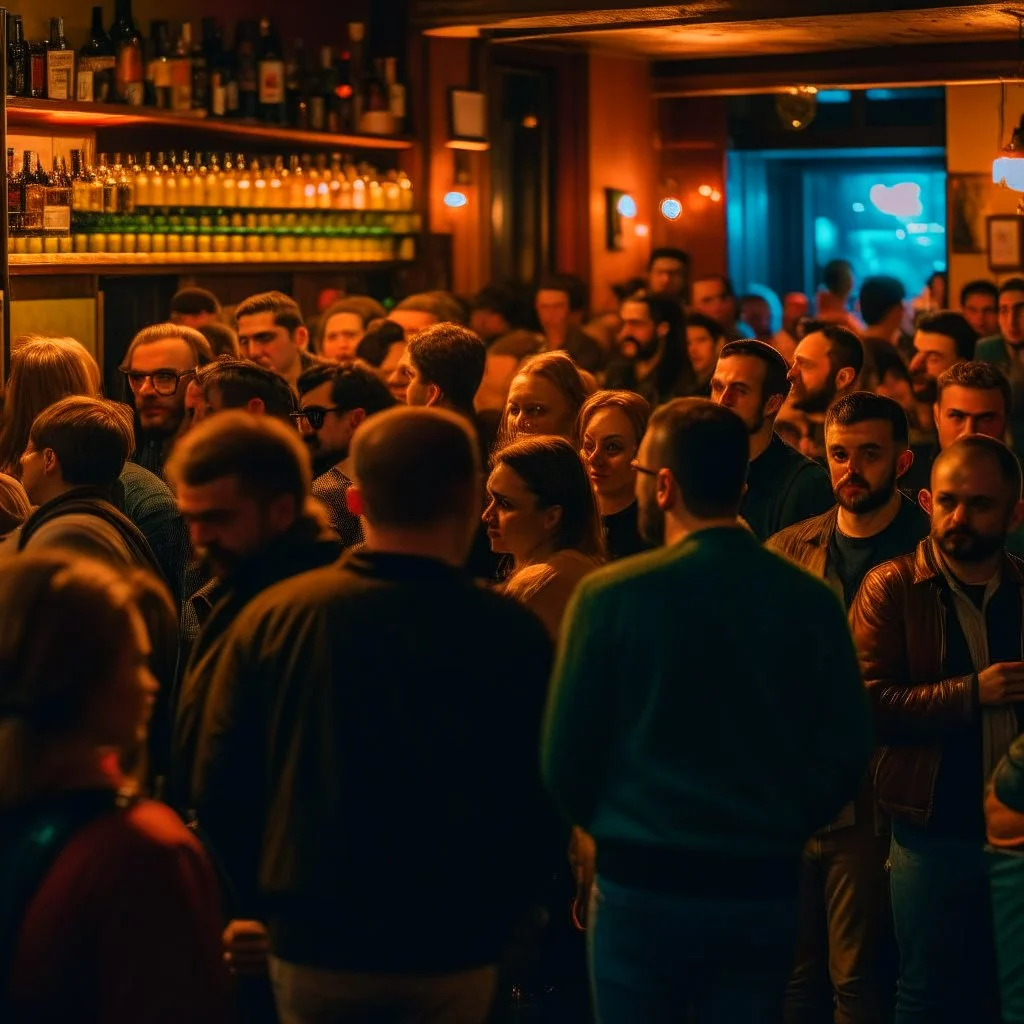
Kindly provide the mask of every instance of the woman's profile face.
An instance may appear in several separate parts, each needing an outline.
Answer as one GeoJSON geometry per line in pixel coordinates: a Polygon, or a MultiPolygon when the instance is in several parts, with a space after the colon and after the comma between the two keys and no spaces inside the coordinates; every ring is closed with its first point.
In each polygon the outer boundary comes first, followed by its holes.
{"type": "Polygon", "coordinates": [[[487,503],[482,516],[493,552],[512,555],[517,565],[526,563],[533,552],[549,541],[560,517],[560,509],[554,508],[542,509],[538,507],[537,497],[528,487],[520,475],[503,463],[499,463],[491,473],[487,483],[487,503]]]}
{"type": "Polygon", "coordinates": [[[511,436],[522,434],[535,435],[554,435],[571,438],[575,415],[566,396],[548,379],[537,374],[520,373],[512,380],[504,414],[504,429],[511,436]]]}

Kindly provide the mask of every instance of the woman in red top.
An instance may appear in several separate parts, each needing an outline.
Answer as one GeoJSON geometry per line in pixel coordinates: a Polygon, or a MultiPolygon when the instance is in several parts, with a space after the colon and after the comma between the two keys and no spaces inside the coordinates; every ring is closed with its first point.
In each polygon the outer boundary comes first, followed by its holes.
{"type": "MultiPolygon", "coordinates": [[[[13,877],[0,877],[0,906],[18,905],[0,993],[0,1005],[19,1024],[72,1021],[93,1024],[181,1024],[186,1021],[219,1024],[232,1018],[228,981],[223,961],[219,899],[214,874],[201,846],[169,809],[153,801],[118,802],[115,795],[124,784],[115,762],[142,742],[157,686],[148,664],[151,647],[143,617],[153,623],[156,603],[168,602],[151,579],[118,577],[109,567],[68,553],[18,555],[0,569],[0,864],[31,822],[39,835],[39,822],[66,820],[76,812],[84,822],[51,850],[36,878],[12,898],[2,888],[19,884],[13,877]]],[[[31,857],[10,861],[31,870],[31,857]]]]}

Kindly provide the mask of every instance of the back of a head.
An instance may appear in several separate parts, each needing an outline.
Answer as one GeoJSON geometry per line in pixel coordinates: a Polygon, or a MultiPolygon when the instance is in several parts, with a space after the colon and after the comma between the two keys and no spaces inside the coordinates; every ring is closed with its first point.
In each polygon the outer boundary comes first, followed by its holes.
{"type": "Polygon", "coordinates": [[[940,452],[936,458],[932,468],[932,481],[934,486],[935,475],[940,466],[951,460],[961,460],[971,463],[984,459],[990,459],[996,466],[1007,487],[1013,501],[1020,501],[1022,489],[1022,475],[1020,462],[1015,454],[1002,442],[986,435],[973,434],[961,437],[940,452]]]}
{"type": "Polygon", "coordinates": [[[462,307],[454,297],[444,291],[433,291],[413,294],[407,297],[395,305],[394,310],[404,310],[427,313],[436,316],[439,322],[451,322],[461,324],[465,323],[465,316],[462,307]]]}
{"type": "Polygon", "coordinates": [[[821,332],[829,342],[829,355],[830,363],[833,373],[845,368],[852,368],[856,375],[860,373],[864,363],[864,349],[860,338],[852,330],[837,324],[824,324],[821,328],[821,332]]]}
{"type": "Polygon", "coordinates": [[[214,357],[210,344],[199,330],[184,325],[168,322],[145,327],[135,335],[128,348],[122,364],[123,368],[130,368],[133,353],[142,346],[170,339],[183,341],[190,349],[195,367],[201,367],[213,361],[214,357]]]}
{"type": "Polygon", "coordinates": [[[380,413],[356,432],[352,446],[353,474],[362,496],[365,517],[374,527],[421,530],[429,528],[447,520],[472,517],[479,504],[481,468],[478,442],[475,433],[462,416],[435,408],[401,407],[380,413]]]}
{"type": "Polygon", "coordinates": [[[22,525],[31,513],[31,504],[23,486],[19,480],[12,476],[0,473],[0,539],[5,537],[18,527],[22,525]]]}
{"type": "MultiPolygon", "coordinates": [[[[962,287],[960,295],[960,305],[963,306],[972,295],[982,295],[991,298],[997,302],[1001,290],[992,282],[985,279],[979,279],[967,283],[962,287]]],[[[1024,280],[1021,280],[1021,290],[1024,290],[1024,280]]]]}
{"type": "Polygon", "coordinates": [[[236,324],[245,317],[266,313],[272,314],[274,325],[285,328],[290,335],[305,325],[299,304],[290,296],[277,290],[254,294],[248,297],[236,307],[234,316],[236,324]]]}
{"type": "Polygon", "coordinates": [[[393,407],[397,402],[387,386],[369,365],[357,359],[337,364],[327,364],[304,371],[297,381],[299,396],[305,395],[326,383],[331,382],[331,403],[343,412],[361,408],[369,416],[393,407]]]}
{"type": "Polygon", "coordinates": [[[581,311],[586,307],[587,295],[587,289],[585,283],[575,275],[564,273],[552,273],[544,276],[537,285],[537,291],[557,291],[565,293],[568,297],[571,311],[581,311]]]}
{"type": "Polygon", "coordinates": [[[357,348],[357,357],[375,367],[380,367],[383,363],[391,346],[405,340],[405,332],[401,325],[389,319],[385,319],[366,331],[357,348]]]}
{"type": "Polygon", "coordinates": [[[265,414],[289,423],[295,405],[294,395],[287,381],[274,371],[244,359],[221,358],[201,369],[196,379],[207,399],[214,388],[218,391],[223,409],[245,409],[252,400],[257,399],[262,402],[265,414]]]}
{"type": "Polygon", "coordinates": [[[535,497],[539,508],[560,507],[561,514],[552,542],[554,550],[574,549],[595,557],[604,557],[604,548],[601,524],[592,487],[581,459],[574,446],[561,437],[541,435],[522,437],[497,450],[491,460],[493,465],[505,465],[516,473],[535,497]]]}
{"type": "Polygon", "coordinates": [[[861,315],[868,326],[879,324],[896,309],[901,308],[907,293],[902,282],[891,276],[878,275],[867,278],[862,284],[859,295],[859,303],[861,315]]]}
{"type": "Polygon", "coordinates": [[[196,329],[207,340],[215,357],[227,356],[233,358],[239,358],[240,352],[237,334],[229,325],[219,322],[211,322],[202,325],[196,329]]]}
{"type": "Polygon", "coordinates": [[[132,413],[126,405],[100,398],[84,396],[69,396],[50,406],[36,417],[30,430],[29,442],[36,451],[52,450],[58,458],[63,482],[76,486],[110,487],[116,482],[134,447],[134,430],[132,413]]]}
{"type": "Polygon", "coordinates": [[[735,517],[738,513],[747,477],[749,453],[749,434],[742,420],[730,410],[704,399],[683,398],[670,401],[655,411],[649,426],[653,441],[653,447],[663,465],[672,472],[687,510],[694,517],[707,520],[735,517]]]}
{"type": "Polygon", "coordinates": [[[898,449],[905,449],[909,442],[909,425],[906,413],[899,403],[888,397],[866,391],[856,391],[840,397],[833,402],[826,415],[825,428],[826,434],[833,425],[850,426],[869,421],[881,421],[888,422],[892,429],[893,440],[898,449]]]}
{"type": "Polygon", "coordinates": [[[716,342],[725,338],[725,330],[718,321],[704,314],[698,312],[688,313],[685,319],[685,326],[702,329],[716,342]]]}
{"type": "Polygon", "coordinates": [[[1009,418],[1013,410],[1013,392],[1009,379],[999,368],[990,363],[982,361],[967,360],[955,364],[942,373],[937,380],[938,402],[941,406],[944,392],[951,386],[983,391],[999,391],[1003,396],[1005,417],[1009,418]]]}
{"type": "Polygon", "coordinates": [[[822,280],[825,287],[832,294],[844,298],[848,296],[853,286],[853,269],[849,261],[844,259],[835,259],[828,262],[823,271],[822,280]]]}
{"type": "Polygon", "coordinates": [[[219,316],[221,312],[221,306],[219,301],[213,293],[205,289],[197,287],[187,287],[181,289],[172,297],[170,305],[170,312],[172,320],[181,315],[194,316],[205,314],[219,316]]]}
{"type": "Polygon", "coordinates": [[[977,335],[963,315],[953,311],[946,310],[927,316],[920,321],[917,329],[922,332],[944,335],[953,339],[957,357],[963,360],[973,360],[977,341],[977,335]]]}
{"type": "Polygon", "coordinates": [[[192,487],[202,486],[226,478],[237,478],[241,491],[265,501],[286,495],[294,499],[297,512],[303,509],[310,492],[312,473],[309,453],[295,430],[281,421],[270,416],[255,416],[236,410],[230,410],[198,422],[175,446],[165,468],[165,475],[169,481],[192,487]]]}
{"type": "Polygon", "coordinates": [[[516,289],[507,285],[490,284],[484,287],[470,301],[470,311],[484,310],[501,315],[511,328],[526,328],[530,321],[528,303],[516,289]]]}
{"type": "Polygon", "coordinates": [[[719,361],[734,357],[751,357],[761,362],[765,368],[765,377],[761,395],[764,401],[776,395],[787,396],[790,389],[789,366],[780,352],[768,343],[751,339],[744,339],[730,342],[723,347],[719,361]]]}
{"type": "Polygon", "coordinates": [[[483,378],[487,350],[480,338],[467,328],[451,323],[440,323],[425,329],[409,342],[408,353],[424,382],[436,385],[441,391],[444,399],[457,410],[472,413],[474,397],[483,378]]]}

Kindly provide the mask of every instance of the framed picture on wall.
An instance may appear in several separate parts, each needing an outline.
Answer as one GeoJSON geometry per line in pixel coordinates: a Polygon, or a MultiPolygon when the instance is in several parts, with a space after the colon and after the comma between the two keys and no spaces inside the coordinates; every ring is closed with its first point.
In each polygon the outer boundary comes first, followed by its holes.
{"type": "Polygon", "coordinates": [[[950,252],[955,253],[985,253],[987,244],[986,221],[989,211],[990,196],[993,185],[990,176],[982,174],[948,174],[948,225],[950,252]]]}
{"type": "Polygon", "coordinates": [[[990,269],[995,272],[1017,271],[1024,265],[1024,218],[1017,215],[999,215],[987,217],[988,262],[990,269]]]}
{"type": "Polygon", "coordinates": [[[472,143],[485,148],[488,141],[486,96],[483,92],[453,87],[448,90],[449,104],[449,140],[455,143],[472,143]]]}

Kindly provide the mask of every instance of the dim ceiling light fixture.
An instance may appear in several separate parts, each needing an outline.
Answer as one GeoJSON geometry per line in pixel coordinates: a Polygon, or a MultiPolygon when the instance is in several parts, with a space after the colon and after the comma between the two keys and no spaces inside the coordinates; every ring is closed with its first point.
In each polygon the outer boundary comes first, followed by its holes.
{"type": "Polygon", "coordinates": [[[682,213],[682,204],[679,199],[673,197],[669,197],[662,200],[660,207],[660,211],[663,217],[671,222],[679,219],[682,213]]]}
{"type": "Polygon", "coordinates": [[[468,198],[464,192],[452,190],[446,193],[443,199],[443,204],[452,209],[458,209],[466,206],[468,202],[468,198]]]}
{"type": "Polygon", "coordinates": [[[638,210],[636,201],[632,195],[624,193],[617,200],[616,208],[619,215],[624,218],[630,219],[636,217],[638,210]]]}

